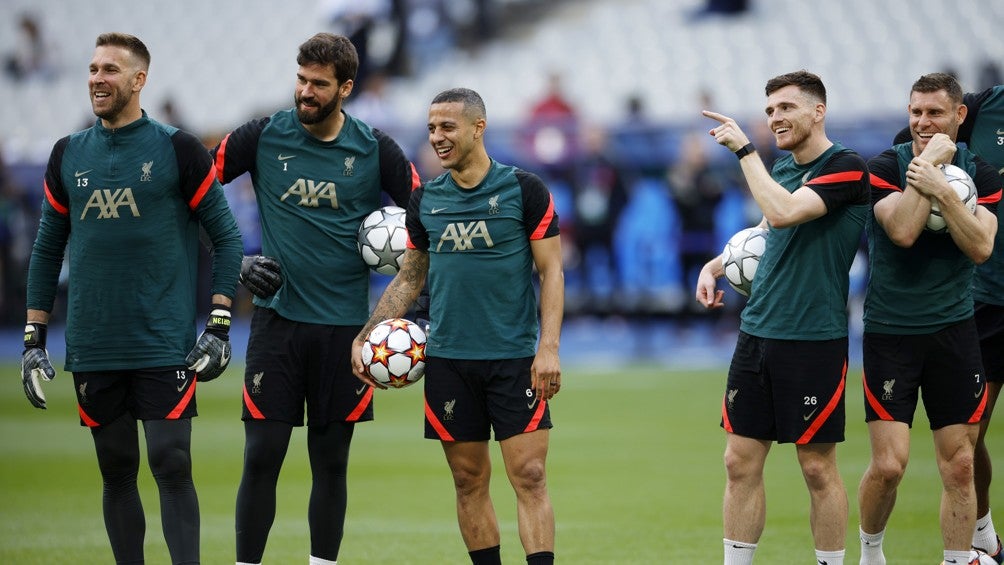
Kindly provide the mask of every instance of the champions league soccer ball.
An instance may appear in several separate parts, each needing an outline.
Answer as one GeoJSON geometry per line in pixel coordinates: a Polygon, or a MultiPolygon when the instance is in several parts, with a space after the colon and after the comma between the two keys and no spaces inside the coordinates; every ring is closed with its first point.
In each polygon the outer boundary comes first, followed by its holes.
{"type": "Polygon", "coordinates": [[[426,335],[418,324],[402,318],[395,318],[381,322],[372,329],[362,347],[362,360],[366,371],[375,381],[394,388],[402,388],[418,381],[424,376],[426,335]]]}
{"type": "Polygon", "coordinates": [[[759,227],[751,227],[739,231],[729,239],[723,250],[722,258],[725,277],[733,288],[742,295],[749,296],[752,284],[761,256],[765,249],[767,230],[759,227]]]}
{"type": "MultiPolygon", "coordinates": [[[[977,557],[974,561],[970,561],[969,564],[990,565],[997,565],[997,561],[991,556],[987,554],[982,551],[976,550],[977,557]]],[[[946,565],[943,560],[940,565],[946,565]]]]}
{"type": "Polygon", "coordinates": [[[372,269],[380,274],[389,275],[395,275],[401,267],[406,246],[407,236],[405,224],[406,209],[396,206],[385,206],[369,214],[360,225],[357,235],[357,247],[365,263],[372,269]]]}
{"type": "MultiPolygon", "coordinates": [[[[954,165],[949,164],[940,166],[949,184],[954,190],[970,212],[975,213],[977,202],[977,191],[973,179],[962,169],[954,165]]],[[[938,233],[947,232],[947,225],[941,213],[940,207],[936,201],[932,198],[931,212],[926,223],[926,229],[938,233]]]]}

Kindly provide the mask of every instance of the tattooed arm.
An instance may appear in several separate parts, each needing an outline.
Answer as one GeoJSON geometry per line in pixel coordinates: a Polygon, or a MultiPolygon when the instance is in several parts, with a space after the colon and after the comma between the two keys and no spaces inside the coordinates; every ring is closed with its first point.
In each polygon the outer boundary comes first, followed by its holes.
{"type": "Polygon", "coordinates": [[[429,267],[429,255],[426,251],[410,248],[405,251],[402,267],[386,288],[369,319],[355,339],[352,348],[352,366],[354,374],[363,382],[379,388],[387,388],[365,374],[361,357],[361,348],[370,331],[383,320],[403,316],[419,295],[425,283],[429,267]]]}

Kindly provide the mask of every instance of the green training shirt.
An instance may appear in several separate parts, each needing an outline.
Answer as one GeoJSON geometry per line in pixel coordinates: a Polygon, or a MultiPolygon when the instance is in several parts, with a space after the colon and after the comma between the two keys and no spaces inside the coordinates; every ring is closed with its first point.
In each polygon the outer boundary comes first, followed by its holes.
{"type": "Polygon", "coordinates": [[[56,294],[59,274],[65,250],[69,267],[65,370],[72,371],[118,370],[182,365],[195,342],[199,236],[200,222],[215,246],[211,292],[233,298],[242,254],[240,232],[214,175],[211,158],[196,137],[148,118],[144,111],[142,118],[119,129],[105,129],[99,118],[93,127],[60,139],[53,147],[45,175],[42,217],[29,268],[27,308],[51,312],[56,294]]]}

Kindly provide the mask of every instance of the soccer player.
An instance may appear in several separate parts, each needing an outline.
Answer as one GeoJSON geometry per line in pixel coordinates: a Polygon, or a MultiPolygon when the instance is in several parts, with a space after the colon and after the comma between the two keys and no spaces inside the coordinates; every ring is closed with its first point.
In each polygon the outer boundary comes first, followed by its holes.
{"type": "Polygon", "coordinates": [[[1001,195],[1001,181],[995,169],[964,148],[955,148],[954,141],[967,112],[960,84],[949,74],[937,73],[921,76],[912,86],[908,109],[912,142],[895,145],[870,161],[873,215],[868,227],[870,275],[865,300],[863,353],[865,409],[872,449],[871,461],[861,480],[858,496],[861,520],[862,565],[886,564],[881,543],[909,457],[910,429],[920,393],[922,397],[933,434],[937,462],[943,485],[940,519],[945,563],[969,563],[976,516],[976,505],[973,478],[974,449],[987,399],[987,386],[983,372],[973,308],[972,281],[974,266],[989,259],[997,227],[996,205],[1001,195]],[[964,169],[974,179],[979,197],[975,215],[966,209],[935,163],[948,161],[964,169]],[[949,232],[936,233],[924,229],[934,199],[938,201],[949,232]]]}
{"type": "Polygon", "coordinates": [[[359,60],[354,46],[344,37],[320,32],[299,46],[293,108],[250,121],[228,134],[214,150],[218,179],[226,184],[245,172],[250,172],[260,214],[263,256],[245,260],[245,281],[265,272],[262,261],[274,261],[282,274],[281,285],[249,285],[255,295],[243,391],[243,416],[246,440],[243,472],[236,501],[236,554],[238,563],[260,564],[276,509],[276,485],[294,426],[303,426],[306,402],[308,452],[313,480],[308,511],[311,565],[335,563],[338,557],[347,505],[346,471],[355,422],[373,420],[372,391],[353,377],[350,361],[350,344],[368,317],[370,271],[356,249],[356,233],[364,217],[381,206],[385,194],[403,208],[418,177],[398,144],[385,134],[343,112],[342,104],[352,91],[359,60]]]}
{"type": "Polygon", "coordinates": [[[41,222],[30,260],[22,377],[25,392],[34,407],[47,407],[40,383],[56,376],[46,353],[46,334],[64,254],[68,250],[69,284],[65,369],[72,372],[81,423],[91,430],[103,483],[104,522],[117,563],[144,563],[145,520],[136,482],[140,459],[137,420],[143,421],[149,465],[159,490],[163,531],[173,563],[199,563],[199,508],[191,471],[191,418],[196,416],[196,382],[211,380],[221,373],[229,361],[230,304],[235,292],[242,253],[240,235],[204,147],[196,137],[150,119],[140,105],[140,93],[146,83],[151,54],[137,37],[118,32],[98,35],[88,82],[91,105],[97,119],[92,127],[59,140],[53,147],[45,175],[41,222]],[[196,298],[200,223],[214,244],[212,291],[213,310],[202,336],[195,340],[196,298]]]}
{"type": "MultiPolygon", "coordinates": [[[[868,176],[864,160],[853,151],[829,140],[825,132],[826,91],[820,77],[803,70],[774,77],[766,83],[766,117],[778,149],[790,152],[778,158],[769,173],[744,132],[732,118],[707,110],[702,113],[720,123],[709,132],[717,142],[735,153],[750,189],[764,216],[760,226],[770,230],[747,305],[742,311],[739,336],[729,371],[722,407],[722,425],[726,432],[725,464],[727,476],[723,508],[725,565],[750,564],[767,518],[763,471],[772,442],[793,443],[811,501],[810,522],[818,562],[842,565],[848,514],[847,494],[836,464],[836,444],[844,440],[845,414],[844,400],[848,353],[848,324],[846,307],[849,285],[849,270],[860,241],[868,211],[868,176]]],[[[723,290],[716,290],[716,280],[724,274],[720,255],[701,268],[695,298],[708,309],[722,307],[723,290]]]]}
{"type": "MultiPolygon", "coordinates": [[[[1004,563],[1004,552],[993,523],[990,505],[990,486],[992,478],[992,462],[985,438],[996,402],[1004,382],[1004,230],[1000,229],[1002,206],[997,206],[998,228],[994,244],[994,251],[989,259],[976,267],[974,278],[975,321],[980,340],[982,362],[987,389],[987,401],[974,453],[974,480],[977,503],[977,520],[972,543],[973,547],[990,554],[998,563],[1004,563]]],[[[957,141],[965,142],[970,150],[996,168],[999,174],[1004,175],[1004,85],[998,85],[977,93],[966,93],[962,100],[968,111],[959,129],[957,141]]],[[[906,127],[896,138],[895,144],[911,141],[910,127],[906,127]]]]}
{"type": "Polygon", "coordinates": [[[352,357],[355,374],[365,383],[385,389],[364,373],[360,351],[369,330],[382,320],[403,315],[429,279],[431,321],[426,351],[425,406],[425,437],[440,441],[454,480],[459,527],[473,565],[500,565],[500,532],[490,493],[491,462],[488,443],[492,427],[500,446],[506,472],[516,495],[519,531],[528,565],[551,565],[554,560],[554,513],[546,486],[546,462],[551,424],[548,401],[560,390],[561,378],[558,351],[564,291],[557,213],[549,191],[537,176],[489,158],[484,143],[487,120],[484,102],[477,93],[464,87],[441,92],[431,103],[428,121],[429,141],[447,172],[412,193],[407,214],[409,241],[401,271],[391,281],[370,318],[353,343],[352,357]],[[540,277],[540,319],[532,278],[534,265],[540,277]]]}

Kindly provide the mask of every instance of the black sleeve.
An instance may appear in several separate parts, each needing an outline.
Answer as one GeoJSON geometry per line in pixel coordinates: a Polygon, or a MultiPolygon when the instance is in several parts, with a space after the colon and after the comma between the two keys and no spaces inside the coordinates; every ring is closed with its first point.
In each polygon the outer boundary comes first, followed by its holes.
{"type": "Polygon", "coordinates": [[[552,196],[541,179],[532,173],[517,169],[515,175],[521,187],[524,224],[529,239],[533,240],[551,237],[559,234],[559,223],[552,196]]]}
{"type": "Polygon", "coordinates": [[[255,168],[258,145],[261,133],[270,121],[270,117],[251,120],[225,136],[223,140],[210,152],[215,162],[216,177],[223,185],[228,183],[246,172],[253,172],[255,168]]]}
{"type": "Polygon", "coordinates": [[[897,145],[908,142],[912,142],[912,135],[909,126],[905,127],[897,133],[893,141],[893,145],[897,145]]]}
{"type": "Polygon", "coordinates": [[[869,160],[867,166],[870,175],[871,193],[871,200],[873,204],[895,191],[902,192],[903,188],[900,184],[900,174],[897,155],[894,150],[888,149],[881,154],[869,160]]]}
{"type": "Polygon", "coordinates": [[[180,189],[185,200],[193,210],[214,179],[215,175],[212,157],[206,151],[200,140],[193,135],[182,130],[178,130],[171,138],[176,157],[179,174],[180,189]]]}
{"type": "Polygon", "coordinates": [[[816,192],[824,202],[828,211],[832,211],[848,205],[869,204],[869,181],[867,165],[862,157],[853,151],[845,150],[832,156],[821,168],[818,175],[806,182],[806,186],[816,192]]]}
{"type": "Polygon", "coordinates": [[[421,201],[424,194],[424,186],[420,186],[411,192],[407,207],[406,220],[406,226],[408,233],[408,246],[423,251],[428,251],[429,247],[429,237],[427,232],[421,222],[420,217],[420,211],[421,201]]]}
{"type": "Polygon", "coordinates": [[[62,180],[61,170],[63,155],[70,139],[68,136],[61,139],[53,146],[44,176],[44,188],[46,192],[46,198],[50,199],[50,202],[54,202],[64,210],[68,209],[69,203],[68,194],[62,180]]]}
{"type": "Polygon", "coordinates": [[[409,204],[410,193],[419,185],[418,176],[411,162],[406,158],[402,149],[392,138],[385,133],[374,128],[373,132],[378,142],[381,190],[388,194],[394,203],[403,208],[408,208],[409,204]]]}
{"type": "Polygon", "coordinates": [[[973,180],[977,188],[978,200],[978,204],[985,206],[990,212],[996,215],[1002,194],[1002,177],[994,167],[977,155],[974,159],[977,168],[976,174],[973,180]]]}
{"type": "Polygon", "coordinates": [[[970,141],[974,126],[982,106],[986,99],[993,94],[993,88],[989,88],[979,93],[967,93],[964,95],[963,102],[967,107],[967,115],[964,121],[960,126],[958,134],[957,141],[967,143],[970,141]]]}

